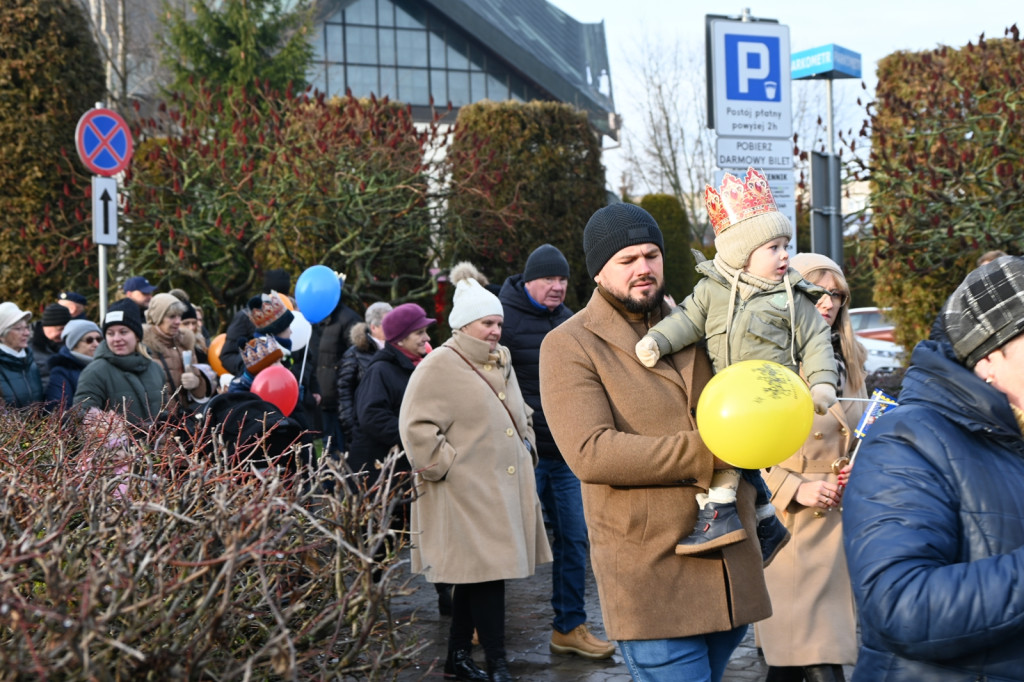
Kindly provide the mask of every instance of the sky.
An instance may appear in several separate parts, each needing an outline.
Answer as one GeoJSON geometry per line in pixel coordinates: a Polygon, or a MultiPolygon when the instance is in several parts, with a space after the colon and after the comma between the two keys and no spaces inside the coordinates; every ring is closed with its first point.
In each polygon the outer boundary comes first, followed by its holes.
{"type": "MultiPolygon", "coordinates": [[[[799,2],[776,0],[732,4],[702,0],[548,0],[578,21],[589,23],[604,21],[611,71],[611,83],[617,111],[623,116],[625,129],[641,118],[632,97],[628,96],[630,83],[636,82],[629,65],[630,56],[642,42],[663,45],[679,45],[686,49],[694,43],[703,51],[706,14],[738,16],[748,7],[752,17],[776,19],[789,27],[792,53],[833,43],[862,54],[863,82],[874,92],[876,61],[898,50],[927,50],[942,45],[959,47],[976,41],[983,31],[987,39],[1004,37],[1004,30],[1015,23],[1024,31],[1024,3],[1020,0],[987,0],[983,4],[960,0],[847,0],[839,2],[799,2]]],[[[863,93],[858,79],[834,81],[834,101],[854,111],[836,111],[837,126],[845,120],[862,120],[864,110],[855,103],[863,93]]],[[[624,165],[622,149],[610,149],[603,155],[609,179],[617,178],[624,165]]],[[[612,141],[605,137],[604,144],[609,147],[612,141]]]]}

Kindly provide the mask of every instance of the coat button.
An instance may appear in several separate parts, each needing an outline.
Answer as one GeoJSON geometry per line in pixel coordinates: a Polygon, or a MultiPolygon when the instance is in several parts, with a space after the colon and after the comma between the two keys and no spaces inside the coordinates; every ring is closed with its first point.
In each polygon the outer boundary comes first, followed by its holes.
{"type": "Polygon", "coordinates": [[[814,438],[818,440],[824,439],[823,438],[823,434],[820,432],[815,432],[814,434],[814,438]]]}
{"type": "Polygon", "coordinates": [[[822,518],[826,515],[825,514],[824,512],[820,510],[816,510],[812,515],[816,518],[822,518]]]}
{"type": "Polygon", "coordinates": [[[514,475],[516,473],[516,469],[515,466],[509,466],[507,469],[507,473],[510,475],[514,475]]]}
{"type": "Polygon", "coordinates": [[[847,433],[847,428],[845,427],[840,427],[840,434],[845,436],[847,433]]]}
{"type": "Polygon", "coordinates": [[[506,429],[506,435],[510,437],[511,437],[515,434],[514,429],[510,427],[506,429]]]}
{"type": "Polygon", "coordinates": [[[492,370],[493,366],[489,363],[483,365],[483,369],[488,371],[492,370]]]}
{"type": "Polygon", "coordinates": [[[498,395],[499,399],[504,400],[505,400],[506,396],[504,392],[499,392],[498,395]]]}

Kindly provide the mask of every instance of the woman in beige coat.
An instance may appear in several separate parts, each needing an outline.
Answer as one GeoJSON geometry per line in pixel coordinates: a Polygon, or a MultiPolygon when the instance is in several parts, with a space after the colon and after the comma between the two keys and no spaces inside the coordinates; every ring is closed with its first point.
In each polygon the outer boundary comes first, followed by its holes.
{"type": "Polygon", "coordinates": [[[523,399],[505,347],[499,345],[503,316],[500,301],[473,279],[457,281],[453,309],[448,320],[454,336],[427,356],[413,373],[403,399],[399,417],[402,442],[416,474],[417,495],[411,510],[412,567],[429,581],[455,584],[445,677],[472,681],[510,680],[504,649],[505,580],[532,576],[538,563],[552,561],[535,487],[532,412],[523,399]],[[471,657],[471,641],[475,627],[487,658],[487,673],[475,665],[471,657]]]}
{"type": "Polygon", "coordinates": [[[214,393],[210,382],[200,369],[194,365],[195,336],[180,324],[187,305],[173,295],[164,293],[153,296],[145,313],[147,323],[142,340],[152,359],[163,372],[166,395],[175,397],[175,407],[189,412],[214,393]]]}
{"type": "Polygon", "coordinates": [[[856,442],[853,434],[866,403],[841,399],[865,397],[863,361],[866,353],[856,340],[849,322],[850,289],[839,267],[826,256],[808,253],[795,256],[790,263],[805,279],[830,291],[816,306],[832,329],[832,343],[840,373],[839,400],[825,415],[815,415],[810,437],[795,455],[763,474],[772,493],[772,501],[792,537],[765,572],[774,615],[754,626],[769,669],[766,682],[830,682],[845,680],[842,666],[855,664],[857,649],[854,601],[842,543],[840,471],[844,480],[849,471],[849,455],[856,442]]]}

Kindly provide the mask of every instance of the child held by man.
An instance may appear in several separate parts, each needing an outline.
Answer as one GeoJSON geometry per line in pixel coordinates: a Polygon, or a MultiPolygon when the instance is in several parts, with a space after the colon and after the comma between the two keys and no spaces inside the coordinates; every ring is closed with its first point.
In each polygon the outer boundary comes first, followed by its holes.
{"type": "MultiPolygon", "coordinates": [[[[738,361],[757,359],[775,362],[804,375],[809,384],[815,410],[822,415],[835,402],[838,375],[828,326],[814,306],[825,290],[804,280],[790,265],[787,247],[793,232],[789,220],[779,212],[766,179],[761,172],[750,167],[742,180],[727,172],[718,191],[708,186],[705,192],[706,207],[715,233],[716,256],[696,267],[704,276],[695,286],[693,292],[636,344],[636,355],[646,367],[653,367],[661,357],[704,339],[715,373],[738,361]]],[[[741,477],[756,487],[757,531],[765,566],[789,539],[789,533],[778,519],[759,470],[716,469],[707,492],[696,495],[701,508],[694,531],[677,543],[676,554],[693,555],[716,550],[747,538],[736,510],[736,491],[741,477]]]]}

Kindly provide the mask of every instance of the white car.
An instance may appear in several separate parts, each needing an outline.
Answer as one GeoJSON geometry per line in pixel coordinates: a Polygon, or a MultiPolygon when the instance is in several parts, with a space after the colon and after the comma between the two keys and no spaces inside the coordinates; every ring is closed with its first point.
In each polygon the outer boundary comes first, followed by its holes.
{"type": "Polygon", "coordinates": [[[858,336],[857,338],[867,351],[867,356],[864,366],[865,372],[870,373],[883,369],[891,369],[901,367],[903,363],[903,350],[901,346],[892,342],[879,339],[858,336]]]}

